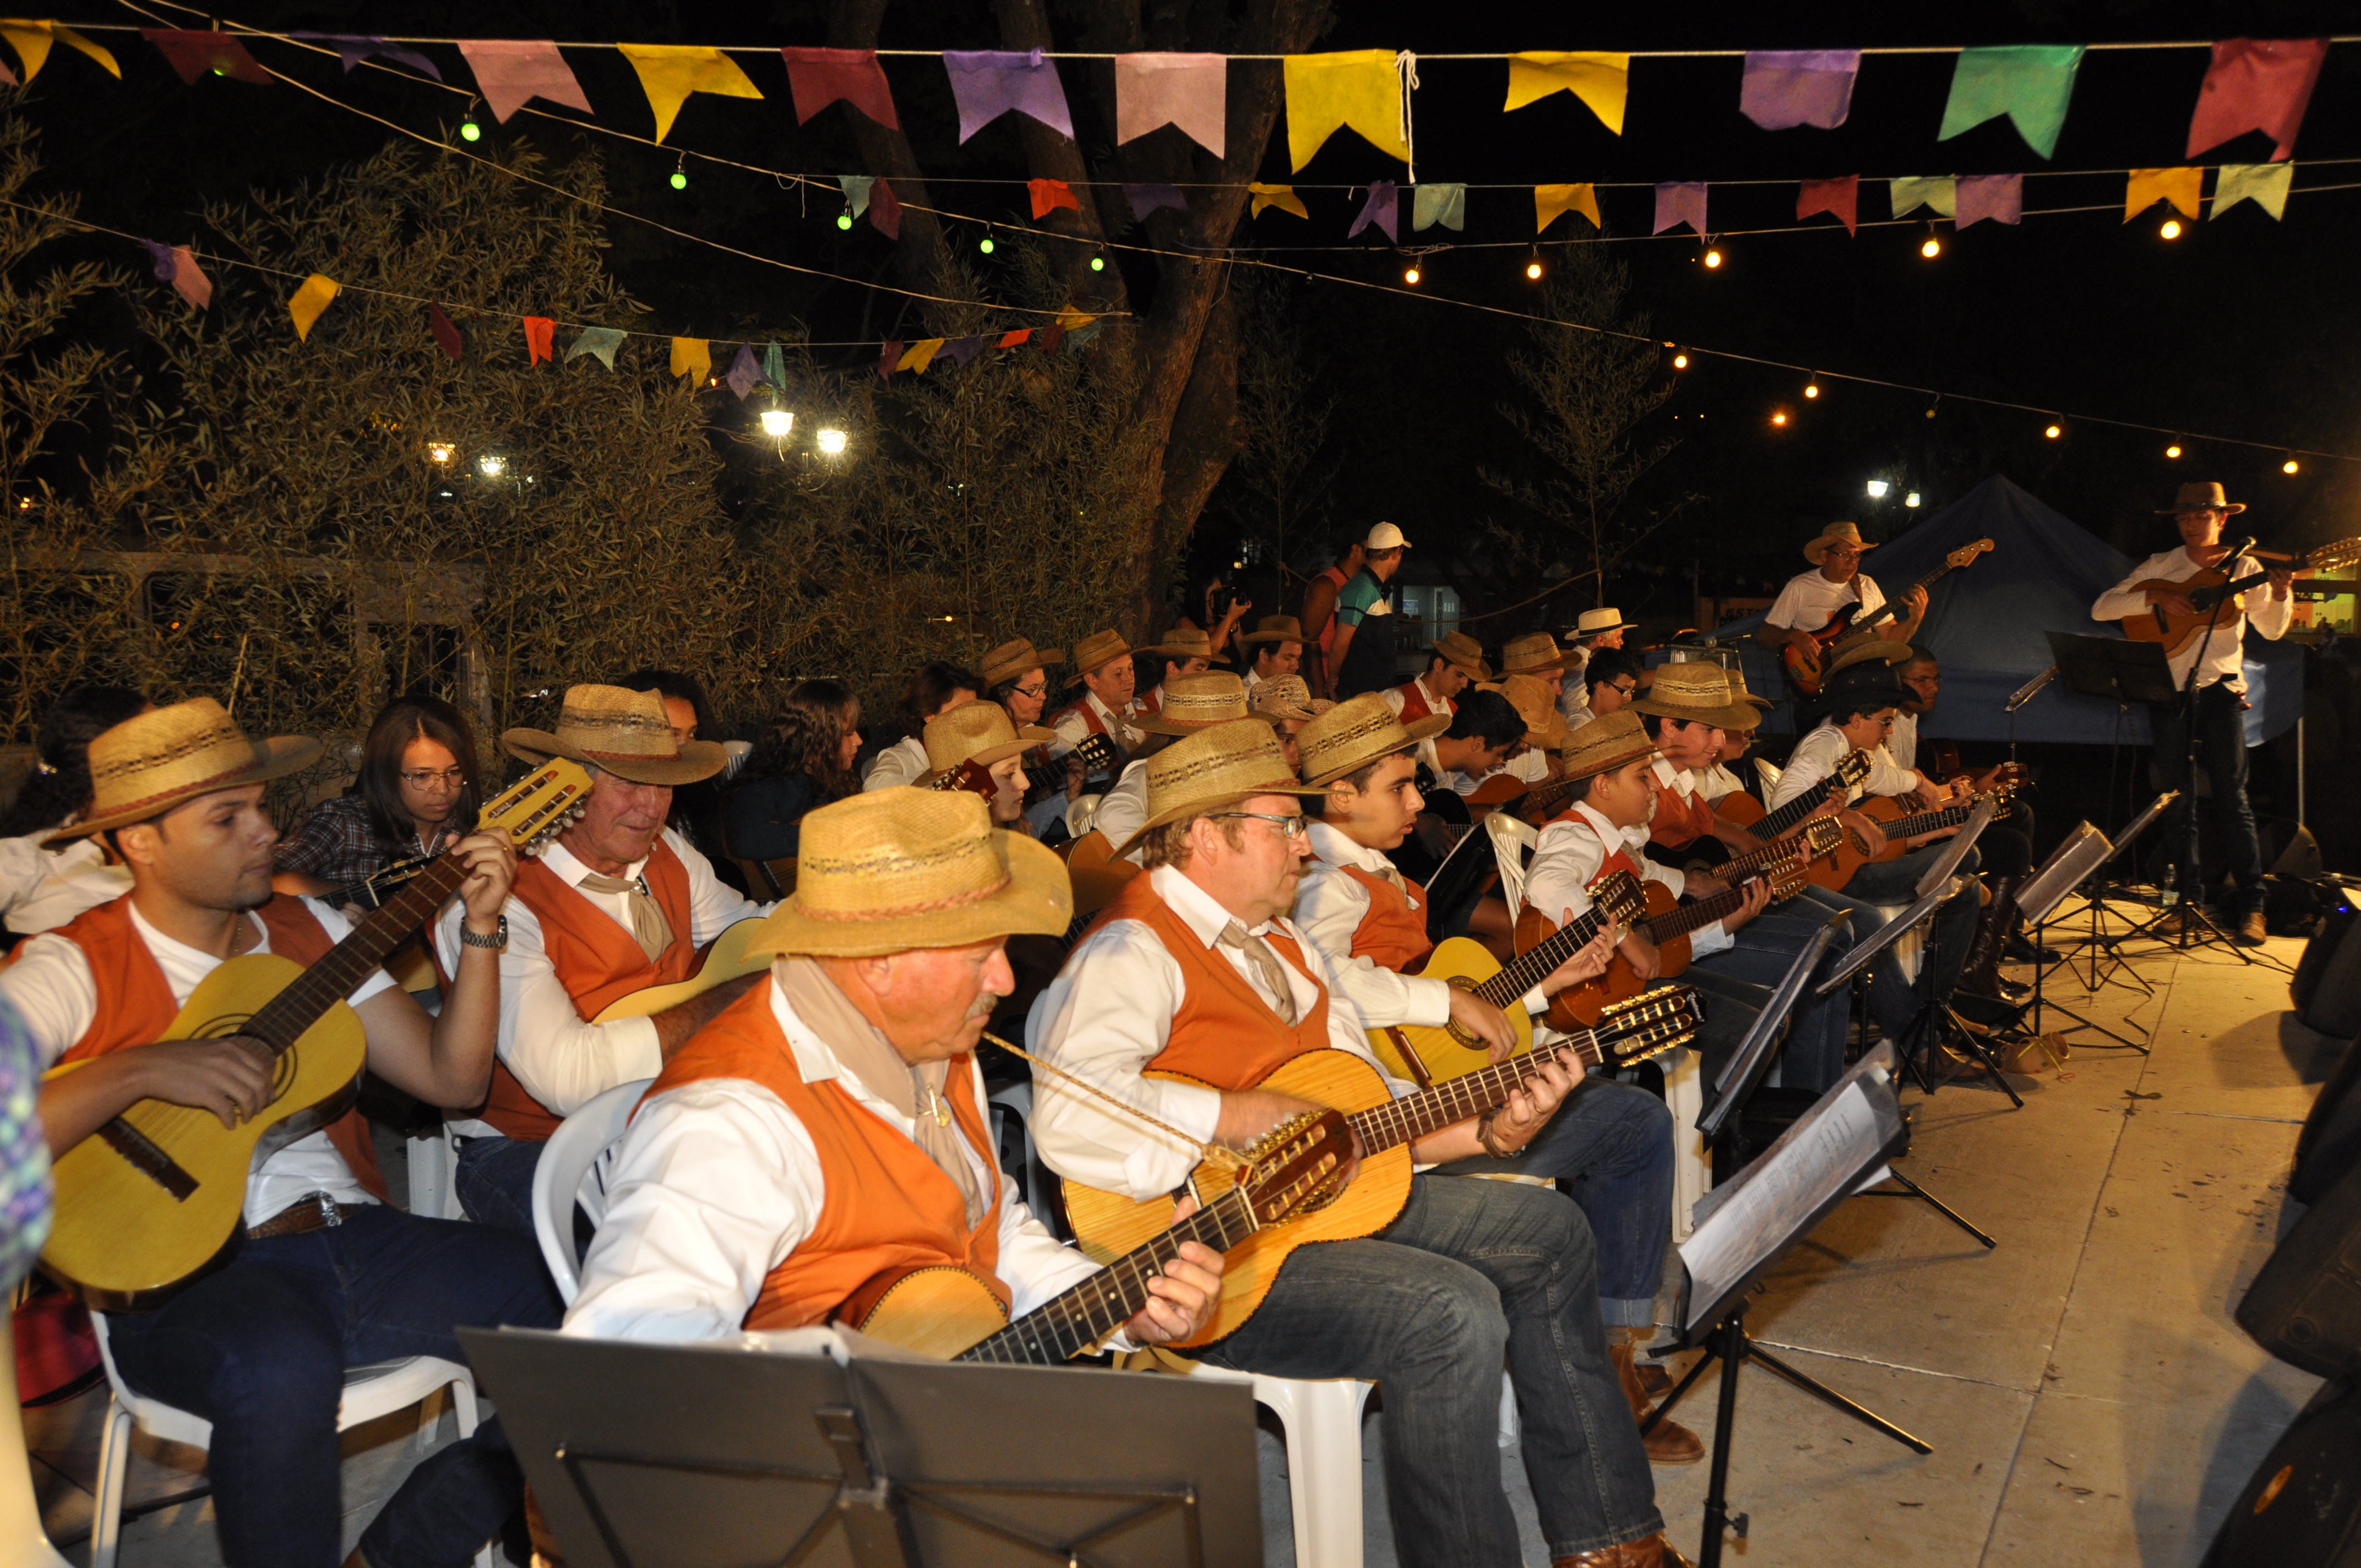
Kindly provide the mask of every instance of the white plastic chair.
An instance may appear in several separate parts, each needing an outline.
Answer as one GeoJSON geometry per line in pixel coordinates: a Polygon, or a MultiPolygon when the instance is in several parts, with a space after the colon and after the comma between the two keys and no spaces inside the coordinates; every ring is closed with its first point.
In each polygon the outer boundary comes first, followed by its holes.
{"type": "Polygon", "coordinates": [[[430,1135],[407,1138],[410,1213],[439,1219],[462,1220],[466,1218],[456,1197],[456,1147],[447,1124],[441,1124],[430,1135]]]}
{"type": "Polygon", "coordinates": [[[1511,921],[1521,914],[1529,863],[1537,843],[1537,830],[1509,813],[1496,810],[1487,817],[1483,826],[1491,841],[1499,875],[1501,890],[1511,921]]]}
{"type": "MultiPolygon", "coordinates": [[[[67,1561],[54,1550],[44,1530],[31,1477],[22,1420],[0,1420],[0,1563],[10,1568],[70,1568],[67,1561]]],[[[18,1405],[12,1317],[0,1326],[0,1398],[13,1411],[18,1405]]]]}
{"type": "Polygon", "coordinates": [[[1361,1415],[1374,1383],[1352,1379],[1292,1379],[1248,1373],[1170,1356],[1163,1365],[1209,1381],[1251,1384],[1253,1398],[1279,1419],[1284,1431],[1290,1479],[1295,1558],[1299,1568],[1361,1568],[1364,1559],[1361,1415]]]}
{"type": "Polygon", "coordinates": [[[1783,773],[1784,769],[1758,756],[1752,759],[1762,784],[1766,799],[1775,788],[1783,773]]]}
{"type": "Polygon", "coordinates": [[[1100,795],[1085,795],[1071,802],[1064,816],[1070,839],[1078,841],[1090,831],[1093,824],[1098,807],[1104,796],[1100,795]]]}
{"type": "MultiPolygon", "coordinates": [[[[129,1389],[113,1361],[105,1314],[93,1311],[91,1318],[112,1395],[103,1435],[92,1535],[91,1568],[115,1568],[119,1545],[121,1515],[134,1425],[160,1439],[209,1450],[212,1427],[207,1420],[129,1389]]],[[[339,1432],[429,1399],[439,1388],[449,1387],[461,1439],[472,1435],[478,1422],[472,1374],[467,1366],[440,1358],[421,1356],[349,1368],[336,1420],[339,1432]]],[[[422,1451],[432,1445],[439,1413],[428,1403],[423,1410],[417,1442],[422,1451]]],[[[479,1568],[491,1568],[489,1543],[475,1559],[479,1568]]]]}
{"type": "Polygon", "coordinates": [[[645,1079],[621,1084],[597,1096],[568,1115],[544,1146],[535,1171],[531,1201],[536,1236],[546,1265],[566,1303],[570,1307],[578,1293],[580,1259],[576,1242],[575,1212],[577,1202],[588,1212],[594,1225],[604,1216],[604,1186],[589,1181],[600,1158],[625,1131],[631,1112],[654,1080],[645,1079]]]}

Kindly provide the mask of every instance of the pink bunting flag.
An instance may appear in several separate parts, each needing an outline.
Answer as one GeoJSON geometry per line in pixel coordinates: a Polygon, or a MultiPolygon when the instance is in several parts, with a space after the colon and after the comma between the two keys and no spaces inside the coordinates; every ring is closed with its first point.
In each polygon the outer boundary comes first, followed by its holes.
{"type": "Polygon", "coordinates": [[[1067,181],[1036,177],[1027,181],[1032,217],[1038,221],[1055,209],[1061,208],[1080,211],[1079,203],[1067,181]]]}
{"type": "Polygon", "coordinates": [[[1750,51],[1745,55],[1741,112],[1763,128],[1773,130],[1805,126],[1833,129],[1845,122],[1861,58],[1859,50],[1809,50],[1802,51],[1750,51]]]}
{"type": "Polygon", "coordinates": [[[535,316],[522,317],[524,334],[527,339],[530,366],[536,366],[544,358],[554,359],[554,336],[555,323],[553,318],[535,316]]]}
{"type": "Polygon", "coordinates": [[[881,379],[889,379],[900,359],[906,346],[902,340],[890,340],[883,343],[877,367],[877,372],[881,379]]]}
{"type": "Polygon", "coordinates": [[[1960,230],[1983,220],[2010,225],[2020,225],[2022,214],[2022,174],[1959,177],[1956,183],[1955,225],[1960,230]]]}
{"type": "Polygon", "coordinates": [[[21,86],[20,80],[4,61],[0,61],[0,82],[9,86],[21,86]]]}
{"type": "Polygon", "coordinates": [[[1664,182],[1655,185],[1655,207],[1653,233],[1661,234],[1686,222],[1700,237],[1707,233],[1707,184],[1703,182],[1664,182]]]}
{"type": "Polygon", "coordinates": [[[272,78],[234,37],[220,31],[141,28],[142,35],[161,51],[185,83],[192,84],[210,72],[257,84],[269,84],[272,78]]]}
{"type": "Polygon", "coordinates": [[[786,47],[782,49],[799,125],[809,121],[818,111],[840,100],[884,128],[900,128],[889,87],[873,49],[786,47]]]}
{"type": "Polygon", "coordinates": [[[2191,121],[2186,155],[2191,158],[2250,130],[2263,130],[2277,142],[2272,162],[2288,159],[2328,50],[2329,39],[2267,40],[2243,38],[2217,41],[2191,121]]]}
{"type": "Polygon", "coordinates": [[[1067,101],[1053,62],[1038,49],[1024,51],[944,51],[943,57],[958,108],[961,145],[992,121],[1009,111],[1021,112],[1071,139],[1074,135],[1067,101]]]}
{"type": "Polygon", "coordinates": [[[189,247],[174,247],[170,253],[174,266],[170,280],[178,293],[193,307],[202,310],[209,307],[213,288],[209,278],[202,269],[189,247]]]}
{"type": "Polygon", "coordinates": [[[1373,224],[1382,230],[1389,240],[1399,240],[1399,203],[1397,183],[1389,181],[1378,181],[1372,183],[1364,205],[1348,231],[1348,237],[1356,236],[1373,224]]]}
{"type": "Polygon", "coordinates": [[[455,361],[461,359],[464,350],[464,342],[460,331],[445,313],[438,302],[430,302],[429,320],[430,329],[437,344],[449,358],[455,361]]]}
{"type": "Polygon", "coordinates": [[[903,208],[886,179],[877,178],[870,188],[867,215],[873,227],[889,238],[898,239],[903,208]]]}
{"type": "Polygon", "coordinates": [[[1169,123],[1218,158],[1225,157],[1226,57],[1217,54],[1154,52],[1115,55],[1118,143],[1127,143],[1169,123]]]}
{"type": "Polygon", "coordinates": [[[1796,206],[1796,217],[1800,220],[1817,214],[1826,213],[1839,218],[1850,234],[1857,234],[1857,220],[1859,176],[1803,181],[1796,206]]]}
{"type": "Polygon", "coordinates": [[[503,123],[529,100],[536,97],[588,113],[592,107],[553,40],[460,40],[457,46],[476,76],[478,89],[497,120],[503,123]]]}

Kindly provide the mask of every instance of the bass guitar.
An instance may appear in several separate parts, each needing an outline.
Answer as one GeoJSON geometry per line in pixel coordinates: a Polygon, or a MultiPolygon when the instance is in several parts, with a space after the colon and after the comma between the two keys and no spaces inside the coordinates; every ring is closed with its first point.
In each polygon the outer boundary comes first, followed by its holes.
{"type": "MultiPolygon", "coordinates": [[[[1259,1229],[1229,1252],[1213,1320],[1183,1344],[1204,1344],[1235,1332],[1257,1310],[1287,1258],[1299,1245],[1367,1236],[1392,1223],[1410,1195],[1411,1143],[1504,1102],[1533,1070],[1530,1058],[1516,1058],[1396,1101],[1373,1065],[1347,1052],[1323,1047],[1290,1058],[1254,1085],[1344,1112],[1362,1153],[1353,1181],[1329,1203],[1286,1224],[1259,1229]]],[[[1622,1065],[1658,1054],[1692,1038],[1699,1021],[1693,990],[1673,986],[1596,1031],[1587,1031],[1551,1049],[1576,1057],[1587,1066],[1622,1065]]],[[[1170,1199],[1163,1194],[1145,1202],[1068,1181],[1063,1188],[1069,1218],[1083,1252],[1104,1263],[1131,1251],[1170,1228],[1170,1199]]],[[[1234,1168],[1209,1159],[1197,1165],[1187,1184],[1202,1203],[1213,1203],[1235,1183],[1234,1168]]],[[[1187,1082],[1185,1075],[1159,1074],[1187,1082]]]]}
{"type": "MultiPolygon", "coordinates": [[[[341,1117],[356,1095],[368,1048],[363,1021],[344,1000],[403,940],[424,925],[467,879],[466,862],[450,854],[418,874],[309,970],[276,953],[256,953],[225,960],[199,983],[162,1038],[169,1040],[243,1036],[258,1041],[276,1058],[270,1102],[233,1129],[225,1129],[211,1111],[149,1099],[139,1101],[60,1157],[54,1166],[56,1219],[41,1266],[94,1309],[124,1310],[151,1308],[231,1258],[245,1233],[241,1220],[250,1169],[273,1152],[341,1117]]],[[[579,815],[592,787],[588,774],[575,762],[554,758],[486,806],[478,830],[504,832],[520,853],[531,854],[579,815]]],[[[86,1065],[76,1061],[52,1070],[51,1077],[86,1065]]]]}
{"type": "Polygon", "coordinates": [[[768,956],[749,956],[746,950],[763,922],[759,916],[748,916],[728,926],[700,951],[696,968],[680,981],[643,988],[615,999],[591,1021],[598,1025],[626,1018],[648,1017],[680,1004],[727,981],[767,970],[771,961],[768,956]]]}
{"type": "Polygon", "coordinates": [[[1191,1240],[1226,1255],[1260,1231],[1322,1206],[1337,1194],[1336,1176],[1352,1154],[1351,1133],[1342,1113],[1330,1110],[1290,1117],[1246,1150],[1233,1186],[1207,1204],[1015,1321],[985,1282],[964,1267],[944,1265],[888,1271],[870,1280],[833,1314],[836,1320],[897,1346],[942,1360],[1007,1365],[1057,1365],[1099,1344],[1148,1304],[1149,1284],[1191,1240]]]}
{"type": "MultiPolygon", "coordinates": [[[[1812,867],[1808,879],[1816,885],[1840,892],[1862,865],[1895,861],[1909,851],[1908,839],[1964,826],[1985,794],[1938,809],[1914,813],[1891,797],[1874,797],[1859,807],[1862,815],[1875,820],[1887,840],[1883,850],[1873,856],[1857,830],[1845,827],[1835,852],[1812,867]]],[[[1987,793],[2001,801],[1997,817],[2005,816],[2013,790],[2005,787],[1987,793]]]]}
{"type": "Polygon", "coordinates": [[[2214,621],[2216,609],[2223,600],[2267,582],[2268,570],[2344,569],[2361,562],[2361,537],[2355,537],[2273,561],[2268,567],[2248,561],[2252,570],[2234,580],[2219,568],[2206,568],[2181,581],[2150,577],[2132,586],[2135,591],[2151,588],[2172,589],[2185,594],[2193,609],[2187,613],[2169,611],[2159,604],[2119,622],[2128,639],[2163,644],[2169,656],[2176,654],[2214,621]]]}
{"type": "MultiPolygon", "coordinates": [[[[1809,646],[1791,644],[1782,649],[1781,655],[1789,686],[1806,697],[1818,695],[1828,666],[1839,653],[1873,638],[1879,627],[1897,615],[1900,598],[1908,597],[1907,591],[1861,620],[1858,602],[1837,612],[1818,630],[1809,632],[1809,646]]],[[[1939,565],[1910,586],[1912,589],[1928,587],[1949,571],[1967,567],[1981,554],[1995,548],[1994,542],[1987,537],[1949,553],[1939,565]]]]}

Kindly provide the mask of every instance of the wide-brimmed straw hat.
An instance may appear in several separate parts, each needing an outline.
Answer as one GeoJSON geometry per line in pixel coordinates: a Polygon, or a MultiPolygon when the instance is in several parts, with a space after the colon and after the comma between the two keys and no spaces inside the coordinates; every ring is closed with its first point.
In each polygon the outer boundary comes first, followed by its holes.
{"type": "Polygon", "coordinates": [[[1262,618],[1254,632],[1239,634],[1236,640],[1242,643],[1281,643],[1290,641],[1301,643],[1307,641],[1297,618],[1290,616],[1272,616],[1262,618]]]}
{"type": "Polygon", "coordinates": [[[1718,663],[1695,661],[1658,665],[1648,693],[1629,706],[1637,713],[1726,729],[1748,727],[1757,722],[1755,709],[1732,698],[1725,671],[1718,663]]]}
{"type": "Polygon", "coordinates": [[[1635,628],[1638,623],[1623,618],[1620,610],[1613,608],[1601,608],[1582,611],[1568,637],[1575,640],[1635,628]]]}
{"type": "Polygon", "coordinates": [[[1734,701],[1743,703],[1756,709],[1758,722],[1762,712],[1775,706],[1770,700],[1752,694],[1748,690],[1742,669],[1732,667],[1725,671],[1730,688],[1730,694],[1734,701]]]}
{"type": "Polygon", "coordinates": [[[1845,650],[1830,663],[1828,674],[1832,674],[1857,665],[1880,661],[1889,665],[1897,665],[1909,658],[1913,651],[1910,644],[1894,641],[1874,639],[1845,650]]]}
{"type": "Polygon", "coordinates": [[[1525,743],[1551,750],[1560,746],[1569,732],[1556,707],[1556,696],[1543,680],[1531,674],[1511,674],[1496,686],[1483,688],[1499,691],[1510,702],[1526,724],[1525,743]]]}
{"type": "Polygon", "coordinates": [[[1481,645],[1474,639],[1461,632],[1455,630],[1446,634],[1431,646],[1433,653],[1466,674],[1471,679],[1480,683],[1496,679],[1495,673],[1484,659],[1481,645]]]}
{"type": "Polygon", "coordinates": [[[1408,750],[1422,739],[1441,732],[1450,725],[1449,715],[1431,715],[1405,725],[1378,693],[1365,693],[1340,703],[1305,726],[1296,738],[1304,782],[1320,789],[1371,762],[1408,750]]]}
{"type": "Polygon", "coordinates": [[[1205,657],[1210,663],[1225,663],[1230,662],[1225,655],[1217,655],[1213,651],[1210,633],[1184,620],[1168,630],[1160,642],[1140,648],[1137,652],[1157,655],[1174,660],[1205,657]]]}
{"type": "Polygon", "coordinates": [[[1241,676],[1228,672],[1208,671],[1194,675],[1176,677],[1163,684],[1161,703],[1157,712],[1135,716],[1130,721],[1134,727],[1167,736],[1187,736],[1218,724],[1248,718],[1249,709],[1241,676]]]}
{"type": "Polygon", "coordinates": [[[1806,559],[1817,565],[1823,561],[1830,547],[1837,544],[1847,544],[1863,552],[1878,547],[1874,542],[1863,542],[1854,522],[1847,521],[1828,523],[1820,534],[1802,546],[1806,559]]]}
{"type": "Polygon", "coordinates": [[[1024,836],[992,828],[984,798],[972,793],[895,786],[857,795],[808,812],[801,820],[796,888],[764,921],[748,949],[753,954],[872,957],[916,948],[955,947],[1019,934],[1062,936],[1072,919],[1072,894],[1064,865],[1054,852],[1024,836]]]}
{"type": "Polygon", "coordinates": [[[1079,674],[1088,674],[1133,652],[1119,631],[1109,630],[1094,632],[1080,640],[1073,650],[1073,666],[1079,674]]]}
{"type": "Polygon", "coordinates": [[[1268,795],[1322,795],[1325,790],[1299,785],[1271,726],[1258,718],[1219,724],[1180,740],[1149,758],[1146,770],[1148,816],[1141,828],[1114,850],[1114,858],[1124,858],[1152,829],[1268,795]]]}
{"type": "Polygon", "coordinates": [[[972,762],[987,766],[1056,739],[1055,731],[1036,726],[1016,727],[1003,706],[990,701],[974,701],[940,714],[927,723],[922,733],[931,772],[940,773],[972,762]]]}
{"type": "Polygon", "coordinates": [[[1505,674],[1539,675],[1565,668],[1570,662],[1577,662],[1576,656],[1562,651],[1551,633],[1541,631],[1513,639],[1505,644],[1502,668],[1505,674]]]}
{"type": "Polygon", "coordinates": [[[1656,751],[1636,714],[1627,707],[1594,719],[1575,729],[1565,746],[1564,779],[1589,778],[1628,762],[1654,755],[1656,751]]]}
{"type": "Polygon", "coordinates": [[[1338,705],[1332,700],[1312,697],[1307,682],[1301,675],[1286,675],[1264,681],[1256,686],[1250,696],[1250,707],[1253,715],[1278,719],[1290,719],[1307,722],[1330,711],[1338,705]]]}
{"type": "Polygon", "coordinates": [[[88,744],[88,762],[93,794],[91,810],[79,820],[48,836],[52,839],[70,839],[153,818],[196,796],[276,779],[306,767],[321,756],[323,743],[311,738],[280,736],[257,743],[247,737],[216,700],[200,697],[144,712],[104,731],[88,744]]]}
{"type": "Polygon", "coordinates": [[[979,673],[988,687],[1014,679],[1035,668],[1044,668],[1063,663],[1063,651],[1060,649],[1037,650],[1027,639],[1018,638],[997,646],[985,654],[979,673]]]}
{"type": "Polygon", "coordinates": [[[555,732],[521,727],[503,732],[500,741],[513,756],[537,766],[557,756],[587,763],[634,784],[671,786],[696,783],[720,773],[729,756],[721,743],[700,740],[678,742],[659,694],[601,685],[579,685],[567,688],[555,732]]]}
{"type": "Polygon", "coordinates": [[[2179,486],[2174,505],[2158,510],[2159,516],[2202,510],[2216,510],[2230,513],[2241,512],[2247,509],[2244,503],[2227,502],[2224,486],[2218,481],[2206,482],[2187,482],[2179,486]]]}

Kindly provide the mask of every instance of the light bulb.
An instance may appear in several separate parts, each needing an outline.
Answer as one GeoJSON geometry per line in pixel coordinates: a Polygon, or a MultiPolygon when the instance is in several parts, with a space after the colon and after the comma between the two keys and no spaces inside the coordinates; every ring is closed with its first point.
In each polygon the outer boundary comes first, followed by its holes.
{"type": "Polygon", "coordinates": [[[462,121],[459,129],[459,134],[463,140],[472,143],[480,139],[482,133],[480,126],[471,120],[462,121]]]}
{"type": "Polygon", "coordinates": [[[1094,254],[1090,260],[1090,269],[1093,273],[1104,271],[1106,264],[1105,258],[1100,254],[1094,254]]]}
{"type": "Polygon", "coordinates": [[[1890,489],[1889,482],[1881,478],[1874,478],[1867,481],[1866,489],[1868,496],[1872,499],[1883,499],[1890,489]]]}
{"type": "Polygon", "coordinates": [[[761,411],[759,418],[763,433],[774,437],[785,437],[791,433],[794,418],[793,412],[787,411],[774,409],[761,411]]]}
{"type": "Polygon", "coordinates": [[[836,225],[841,230],[849,231],[853,225],[853,218],[851,214],[848,211],[838,214],[835,220],[836,225]]]}
{"type": "Polygon", "coordinates": [[[669,177],[669,183],[674,190],[685,190],[688,182],[685,170],[676,170],[669,177]]]}
{"type": "Polygon", "coordinates": [[[2282,472],[2290,475],[2296,474],[2299,470],[2299,462],[2291,456],[2282,464],[2282,472]]]}
{"type": "Polygon", "coordinates": [[[437,465],[448,465],[453,459],[455,453],[454,444],[445,442],[429,442],[426,445],[426,455],[429,462],[437,465]]]}
{"type": "Polygon", "coordinates": [[[2182,455],[2182,448],[2180,444],[2176,443],[2169,445],[2165,450],[2165,455],[2169,459],[2177,459],[2182,455]]]}
{"type": "Polygon", "coordinates": [[[847,434],[843,430],[832,428],[822,428],[817,433],[817,445],[823,454],[839,455],[847,449],[847,434]]]}
{"type": "Polygon", "coordinates": [[[1420,269],[1417,266],[1413,265],[1406,269],[1403,278],[1406,284],[1414,286],[1420,282],[1422,274],[1420,269]]]}
{"type": "Polygon", "coordinates": [[[2161,225],[2158,232],[2161,238],[2170,240],[2179,237],[2182,231],[2182,226],[2177,218],[2168,218],[2161,225]]]}
{"type": "Polygon", "coordinates": [[[1672,361],[1675,369],[1684,369],[1687,367],[1689,362],[1688,357],[1685,353],[1676,353],[1672,361]]]}
{"type": "Polygon", "coordinates": [[[2062,427],[2054,423],[2047,426],[2044,434],[2050,439],[2059,439],[2062,434],[2062,427]]]}
{"type": "Polygon", "coordinates": [[[479,456],[477,466],[480,474],[486,478],[498,478],[503,475],[506,467],[505,459],[499,455],[488,453],[479,456]]]}
{"type": "Polygon", "coordinates": [[[1916,509],[1921,505],[1921,494],[1916,490],[1906,493],[1904,503],[1906,508],[1916,509]]]}
{"type": "Polygon", "coordinates": [[[1525,271],[1526,277],[1532,280],[1539,280],[1543,275],[1543,266],[1537,258],[1529,262],[1525,271]]]}
{"type": "Polygon", "coordinates": [[[1820,394],[1820,390],[1816,382],[1807,385],[1804,391],[1804,396],[1807,399],[1817,399],[1820,394]]]}
{"type": "Polygon", "coordinates": [[[996,250],[995,241],[990,233],[980,240],[979,247],[981,254],[991,255],[996,250]]]}
{"type": "Polygon", "coordinates": [[[1930,236],[1922,244],[1919,250],[1922,256],[1928,258],[1933,258],[1940,255],[1941,246],[1938,239],[1930,236]]]}
{"type": "Polygon", "coordinates": [[[1775,426],[1783,426],[1787,422],[1788,417],[1785,411],[1782,411],[1773,413],[1771,422],[1775,426]]]}
{"type": "Polygon", "coordinates": [[[1704,265],[1708,269],[1717,269],[1722,265],[1722,254],[1717,249],[1708,249],[1703,258],[1704,265]]]}

